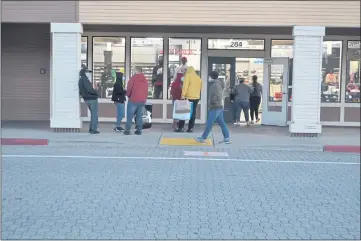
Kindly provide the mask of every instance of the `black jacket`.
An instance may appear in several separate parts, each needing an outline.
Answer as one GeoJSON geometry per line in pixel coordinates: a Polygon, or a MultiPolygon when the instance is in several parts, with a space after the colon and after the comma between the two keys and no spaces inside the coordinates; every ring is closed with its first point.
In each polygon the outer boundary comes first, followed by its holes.
{"type": "Polygon", "coordinates": [[[93,87],[87,76],[85,74],[85,70],[81,70],[80,72],[79,83],[78,81],[79,92],[80,96],[85,100],[83,101],[92,100],[96,100],[98,97],[98,95],[96,91],[93,87]]]}
{"type": "Polygon", "coordinates": [[[117,73],[116,81],[113,87],[112,100],[113,102],[120,103],[124,103],[126,100],[126,91],[123,87],[123,76],[121,72],[117,73]]]}

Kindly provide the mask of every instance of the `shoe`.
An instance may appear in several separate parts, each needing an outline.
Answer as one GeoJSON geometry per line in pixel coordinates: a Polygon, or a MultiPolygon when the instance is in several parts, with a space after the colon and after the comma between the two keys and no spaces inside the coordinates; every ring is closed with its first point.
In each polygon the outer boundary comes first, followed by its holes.
{"type": "Polygon", "coordinates": [[[250,124],[254,124],[254,121],[251,121],[250,124]]]}
{"type": "Polygon", "coordinates": [[[131,135],[130,131],[129,130],[125,130],[124,133],[124,135],[131,135]]]}
{"type": "Polygon", "coordinates": [[[88,132],[91,134],[99,134],[101,132],[97,131],[91,130],[88,132]]]}
{"type": "Polygon", "coordinates": [[[115,127],[114,130],[115,132],[119,132],[124,131],[124,128],[120,127],[115,127]]]}
{"type": "Polygon", "coordinates": [[[193,129],[189,129],[185,132],[189,133],[193,133],[193,129]]]}
{"type": "Polygon", "coordinates": [[[196,140],[195,141],[199,142],[200,143],[205,143],[206,141],[207,140],[202,137],[198,137],[194,139],[196,140]]]}
{"type": "Polygon", "coordinates": [[[246,126],[250,126],[252,124],[250,122],[246,122],[246,126]]]}
{"type": "Polygon", "coordinates": [[[223,139],[225,140],[219,142],[219,144],[231,144],[232,142],[228,137],[227,139],[223,139]]]}
{"type": "Polygon", "coordinates": [[[185,131],[182,129],[178,128],[173,132],[179,133],[183,133],[185,131]]]}
{"type": "Polygon", "coordinates": [[[261,119],[257,118],[256,122],[257,124],[260,120],[261,119]]]}
{"type": "Polygon", "coordinates": [[[137,130],[133,133],[137,135],[142,135],[142,132],[139,130],[137,130]]]}
{"type": "Polygon", "coordinates": [[[240,122],[236,122],[236,126],[241,126],[241,123],[240,122]]]}

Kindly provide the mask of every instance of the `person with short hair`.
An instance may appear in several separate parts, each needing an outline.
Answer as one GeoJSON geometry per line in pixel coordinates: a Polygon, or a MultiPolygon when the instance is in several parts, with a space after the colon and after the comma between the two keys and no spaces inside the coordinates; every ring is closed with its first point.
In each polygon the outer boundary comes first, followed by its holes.
{"type": "Polygon", "coordinates": [[[243,110],[247,126],[248,125],[250,125],[249,118],[250,95],[253,91],[253,87],[250,86],[244,83],[245,79],[243,77],[239,79],[239,84],[235,85],[232,91],[233,96],[234,94],[234,98],[236,117],[235,124],[240,126],[240,121],[241,111],[243,110]]]}
{"type": "Polygon", "coordinates": [[[127,88],[126,94],[128,98],[127,111],[127,120],[124,133],[126,135],[131,135],[130,131],[134,114],[136,117],[136,128],[135,135],[142,135],[143,122],[142,118],[146,101],[148,96],[148,82],[140,67],[135,67],[136,74],[131,77],[128,83],[127,88]]]}
{"type": "Polygon", "coordinates": [[[213,124],[216,122],[221,128],[224,139],[220,143],[230,144],[231,143],[229,131],[224,119],[223,93],[224,91],[224,82],[218,79],[219,73],[213,70],[209,75],[209,79],[208,80],[210,84],[209,87],[209,91],[208,106],[209,110],[208,112],[208,116],[205,129],[203,133],[200,137],[195,138],[196,142],[205,143],[212,129],[213,124]]]}

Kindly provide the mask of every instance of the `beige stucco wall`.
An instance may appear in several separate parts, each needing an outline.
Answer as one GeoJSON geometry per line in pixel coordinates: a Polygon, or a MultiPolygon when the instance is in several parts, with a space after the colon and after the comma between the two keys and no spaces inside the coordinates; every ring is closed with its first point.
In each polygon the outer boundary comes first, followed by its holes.
{"type": "Polygon", "coordinates": [[[218,25],[255,26],[259,25],[268,26],[288,26],[299,25],[337,27],[360,27],[360,1],[177,1],[173,1],[79,1],[79,22],[87,24],[130,24],[153,25],[218,25]]]}

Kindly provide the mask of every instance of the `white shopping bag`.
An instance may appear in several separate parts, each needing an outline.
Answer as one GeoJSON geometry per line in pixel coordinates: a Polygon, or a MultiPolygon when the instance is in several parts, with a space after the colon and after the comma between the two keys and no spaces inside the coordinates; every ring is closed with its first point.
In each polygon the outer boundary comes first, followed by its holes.
{"type": "Polygon", "coordinates": [[[175,100],[174,105],[174,112],[178,114],[183,114],[190,113],[191,109],[191,102],[190,102],[187,100],[175,100]]]}
{"type": "MultiPolygon", "coordinates": [[[[191,115],[193,106],[193,103],[188,101],[187,101],[189,104],[190,108],[187,108],[187,112],[185,113],[177,113],[176,110],[176,104],[174,104],[173,109],[173,119],[176,120],[189,120],[191,119],[191,115]]],[[[181,112],[186,112],[182,110],[181,112]]],[[[175,103],[177,102],[176,100],[175,103]]]]}

